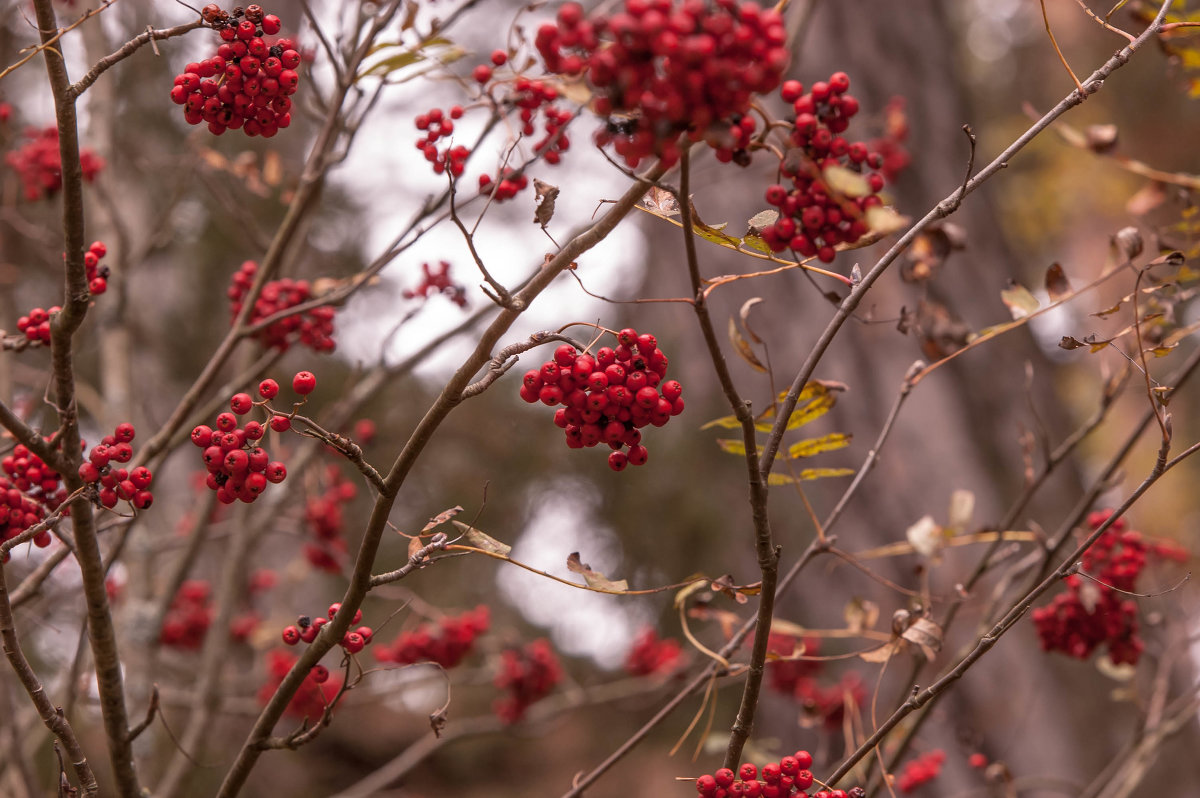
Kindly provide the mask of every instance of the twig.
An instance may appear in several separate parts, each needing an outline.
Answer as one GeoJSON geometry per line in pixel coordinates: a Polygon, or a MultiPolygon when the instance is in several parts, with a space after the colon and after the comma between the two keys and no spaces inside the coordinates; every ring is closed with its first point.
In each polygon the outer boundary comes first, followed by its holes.
{"type": "Polygon", "coordinates": [[[405,565],[398,569],[372,577],[370,581],[371,587],[387,584],[403,579],[415,571],[424,567],[434,561],[429,557],[433,552],[445,550],[449,541],[448,536],[443,531],[434,534],[430,542],[413,553],[405,565]]]}
{"type": "Polygon", "coordinates": [[[67,89],[67,96],[73,100],[78,97],[92,85],[105,71],[131,55],[144,45],[153,41],[162,40],[185,34],[205,25],[201,18],[188,23],[165,29],[156,29],[150,28],[127,42],[114,52],[96,62],[85,75],[67,89]]]}
{"type": "Polygon", "coordinates": [[[488,372],[479,380],[463,389],[462,398],[466,399],[480,394],[518,362],[517,355],[551,341],[559,341],[573,346],[581,352],[587,347],[567,336],[549,331],[540,331],[532,334],[527,340],[512,344],[502,349],[487,365],[488,372]]]}
{"type": "Polygon", "coordinates": [[[328,431],[311,419],[301,415],[295,414],[290,416],[292,422],[298,422],[307,429],[299,433],[320,440],[340,453],[358,469],[377,490],[383,490],[383,480],[378,471],[369,463],[365,460],[361,447],[348,437],[328,431]]]}

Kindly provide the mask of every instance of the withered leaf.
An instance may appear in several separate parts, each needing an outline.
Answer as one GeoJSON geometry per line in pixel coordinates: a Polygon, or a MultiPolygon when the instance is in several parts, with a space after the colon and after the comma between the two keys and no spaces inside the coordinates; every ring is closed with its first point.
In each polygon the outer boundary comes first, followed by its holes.
{"type": "Polygon", "coordinates": [[[750,313],[756,305],[764,301],[761,297],[754,297],[745,301],[741,307],[739,313],[742,326],[751,340],[755,343],[762,343],[762,339],[756,334],[750,326],[748,320],[750,313]]]}
{"type": "Polygon", "coordinates": [[[943,638],[943,630],[937,623],[923,616],[914,621],[901,635],[903,639],[920,647],[927,660],[932,661],[936,656],[937,652],[941,650],[943,638]]]}
{"type": "Polygon", "coordinates": [[[1028,289],[1014,281],[1010,280],[1008,287],[1002,290],[1001,295],[1002,300],[1011,313],[1014,320],[1020,319],[1030,315],[1036,311],[1040,304],[1028,289]]]}
{"type": "Polygon", "coordinates": [[[1047,270],[1045,277],[1045,288],[1052,302],[1057,302],[1069,296],[1073,291],[1061,265],[1055,261],[1047,270]]]}
{"type": "Polygon", "coordinates": [[[758,372],[766,372],[766,368],[757,358],[750,344],[742,334],[734,317],[730,316],[728,330],[729,338],[739,356],[758,372]]]}
{"type": "Polygon", "coordinates": [[[509,556],[512,547],[495,539],[483,532],[459,521],[453,521],[454,526],[460,530],[465,544],[479,549],[504,556],[509,556]]]}
{"type": "Polygon", "coordinates": [[[445,523],[463,511],[462,506],[455,506],[443,511],[430,519],[421,531],[421,535],[445,523]]]}
{"type": "Polygon", "coordinates": [[[551,220],[555,211],[555,203],[560,191],[558,187],[534,178],[535,198],[535,215],[533,221],[538,224],[544,229],[551,220]]]}
{"type": "Polygon", "coordinates": [[[611,580],[604,575],[591,569],[589,565],[582,562],[578,552],[572,552],[567,559],[567,567],[569,571],[580,574],[584,579],[585,583],[590,587],[602,590],[618,592],[624,592],[628,590],[627,580],[611,580]]]}

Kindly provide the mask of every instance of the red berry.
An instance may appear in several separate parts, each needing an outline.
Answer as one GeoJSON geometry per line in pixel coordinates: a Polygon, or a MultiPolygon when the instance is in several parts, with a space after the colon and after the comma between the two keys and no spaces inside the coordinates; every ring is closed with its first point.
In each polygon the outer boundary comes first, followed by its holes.
{"type": "Polygon", "coordinates": [[[481,84],[486,84],[492,79],[492,68],[485,64],[480,64],[474,68],[472,75],[475,81],[481,84]]]}
{"type": "Polygon", "coordinates": [[[253,405],[253,401],[249,394],[243,393],[238,393],[231,397],[230,404],[231,410],[238,415],[244,415],[252,409],[253,405]]]}
{"type": "Polygon", "coordinates": [[[272,399],[278,394],[279,386],[275,380],[271,379],[265,379],[260,384],[258,390],[261,396],[266,399],[272,399]]]}
{"type": "Polygon", "coordinates": [[[277,432],[284,432],[291,428],[291,421],[289,417],[284,415],[273,415],[269,423],[271,429],[277,432]]]}
{"type": "MultiPolygon", "coordinates": [[[[508,57],[506,52],[503,50],[497,49],[492,52],[490,57],[492,64],[498,67],[504,65],[507,61],[508,57]]],[[[479,81],[483,83],[487,81],[479,81]]]]}
{"type": "Polygon", "coordinates": [[[296,374],[293,379],[292,386],[295,393],[304,396],[309,394],[316,388],[316,378],[314,374],[308,371],[301,371],[296,374]]]}
{"type": "Polygon", "coordinates": [[[285,644],[290,645],[295,645],[300,642],[301,636],[300,630],[295,626],[289,625],[282,630],[282,639],[285,644]]]}

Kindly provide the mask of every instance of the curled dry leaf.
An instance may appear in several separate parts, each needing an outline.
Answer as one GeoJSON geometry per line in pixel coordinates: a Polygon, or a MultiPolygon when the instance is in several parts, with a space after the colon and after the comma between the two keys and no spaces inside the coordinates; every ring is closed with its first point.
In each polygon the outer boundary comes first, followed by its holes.
{"type": "Polygon", "coordinates": [[[755,343],[759,344],[763,343],[762,339],[753,331],[749,324],[749,316],[754,307],[765,300],[760,297],[753,297],[744,302],[739,311],[739,316],[742,327],[745,331],[747,336],[755,343]]]}
{"type": "Polygon", "coordinates": [[[619,592],[628,591],[628,584],[626,580],[611,580],[604,575],[591,569],[589,565],[582,562],[578,552],[572,552],[567,559],[567,567],[569,571],[580,574],[588,586],[596,589],[619,592]]]}
{"type": "Polygon", "coordinates": [[[535,215],[533,221],[538,224],[544,229],[550,223],[555,211],[555,203],[560,191],[558,187],[535,178],[533,182],[535,190],[535,215]]]}
{"type": "Polygon", "coordinates": [[[880,612],[879,604],[859,597],[854,597],[844,608],[843,614],[848,630],[854,633],[860,633],[865,630],[873,629],[878,620],[880,612]]]}
{"type": "Polygon", "coordinates": [[[456,506],[443,511],[430,519],[421,531],[421,535],[435,528],[445,523],[463,511],[462,506],[456,506]]]}
{"type": "Polygon", "coordinates": [[[735,318],[731,316],[729,320],[728,331],[729,338],[739,356],[754,369],[760,372],[767,372],[766,367],[760,362],[755,354],[751,345],[742,334],[735,318]]]}
{"type": "Polygon", "coordinates": [[[945,544],[945,531],[930,515],[926,515],[906,529],[906,539],[919,554],[932,559],[937,556],[945,544]]]}
{"type": "Polygon", "coordinates": [[[1014,281],[1010,280],[1008,287],[1001,291],[1002,300],[1011,313],[1014,320],[1020,319],[1030,315],[1038,309],[1040,304],[1028,289],[1014,281]]]}
{"type": "Polygon", "coordinates": [[[454,526],[458,528],[463,537],[463,541],[466,545],[503,556],[509,556],[512,547],[495,539],[483,532],[459,521],[453,521],[454,526]]]}
{"type": "Polygon", "coordinates": [[[1047,269],[1045,277],[1045,288],[1051,302],[1058,302],[1071,295],[1072,289],[1061,265],[1056,262],[1047,269]]]}
{"type": "Polygon", "coordinates": [[[1118,139],[1118,129],[1116,125],[1110,124],[1097,124],[1088,126],[1085,130],[1086,146],[1096,153],[1106,153],[1116,146],[1118,139]]]}

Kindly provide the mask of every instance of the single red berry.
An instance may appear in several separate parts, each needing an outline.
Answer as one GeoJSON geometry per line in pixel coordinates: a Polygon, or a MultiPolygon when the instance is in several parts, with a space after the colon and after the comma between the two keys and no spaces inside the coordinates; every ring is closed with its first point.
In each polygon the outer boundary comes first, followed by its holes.
{"type": "Polygon", "coordinates": [[[117,425],[114,431],[114,437],[117,442],[131,442],[135,436],[135,427],[131,424],[126,422],[117,425]]]}
{"type": "Polygon", "coordinates": [[[472,75],[475,81],[481,84],[486,84],[492,79],[492,68],[485,64],[480,64],[474,68],[472,75]]]}
{"type": "Polygon", "coordinates": [[[272,399],[278,394],[279,386],[275,380],[271,379],[265,379],[259,385],[258,390],[261,396],[266,399],[272,399]]]}
{"type": "Polygon", "coordinates": [[[613,470],[619,472],[625,469],[629,462],[626,453],[619,451],[614,451],[609,455],[608,460],[609,467],[613,470]]]}
{"type": "Polygon", "coordinates": [[[291,422],[290,418],[284,415],[274,415],[269,422],[271,429],[277,432],[284,432],[291,428],[291,422]]]}
{"type": "Polygon", "coordinates": [[[289,625],[282,630],[282,639],[285,644],[290,645],[296,645],[301,640],[301,632],[295,625],[289,625]]]}
{"type": "Polygon", "coordinates": [[[287,473],[285,465],[277,460],[268,464],[264,473],[265,476],[268,481],[276,484],[282,482],[286,477],[287,473]]]}
{"type": "Polygon", "coordinates": [[[243,393],[238,393],[231,397],[230,404],[231,410],[238,415],[244,415],[252,409],[253,405],[253,401],[249,394],[243,393]]]}
{"type": "Polygon", "coordinates": [[[503,50],[497,49],[492,52],[490,57],[492,64],[498,67],[504,65],[508,59],[507,53],[503,50]]]}
{"type": "Polygon", "coordinates": [[[328,668],[319,664],[313,667],[311,671],[311,675],[314,682],[318,684],[326,682],[330,675],[328,668]]]}
{"type": "Polygon", "coordinates": [[[316,378],[314,374],[308,371],[301,371],[294,376],[292,386],[294,391],[298,394],[304,396],[309,394],[316,388],[316,378]]]}
{"type": "Polygon", "coordinates": [[[359,652],[365,647],[365,642],[360,634],[354,632],[350,632],[343,637],[342,645],[348,653],[354,654],[359,652]]]}

